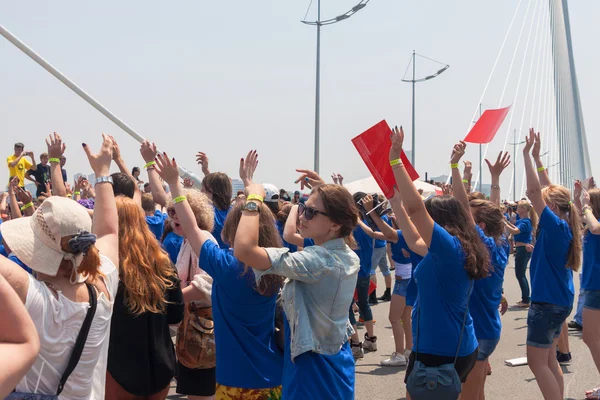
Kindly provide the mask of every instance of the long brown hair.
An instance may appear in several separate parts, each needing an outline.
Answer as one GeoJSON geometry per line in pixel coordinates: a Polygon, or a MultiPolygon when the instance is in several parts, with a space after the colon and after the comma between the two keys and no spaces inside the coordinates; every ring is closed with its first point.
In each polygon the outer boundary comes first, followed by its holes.
{"type": "Polygon", "coordinates": [[[117,196],[116,201],[119,220],[119,277],[124,289],[124,296],[127,307],[131,313],[137,316],[145,312],[156,313],[164,313],[166,309],[166,291],[174,286],[177,278],[177,274],[168,256],[160,247],[158,242],[146,223],[143,211],[133,200],[123,196],[117,196]]]}
{"type": "Polygon", "coordinates": [[[359,213],[352,195],[342,185],[328,184],[317,186],[312,190],[311,195],[318,194],[324,206],[324,212],[328,214],[330,220],[337,224],[342,225],[339,231],[341,239],[342,237],[350,248],[354,249],[358,247],[352,233],[358,223],[359,217],[359,213]]]}
{"type": "Polygon", "coordinates": [[[528,216],[531,222],[532,228],[532,233],[535,234],[537,227],[539,218],[533,207],[529,201],[525,200],[521,200],[517,202],[517,207],[521,206],[521,207],[525,208],[528,212],[528,216]]]}
{"type": "Polygon", "coordinates": [[[569,249],[568,258],[566,266],[574,271],[578,271],[581,264],[582,244],[581,220],[577,209],[571,200],[570,191],[566,188],[562,186],[553,184],[542,189],[542,193],[545,203],[555,205],[563,216],[568,225],[571,230],[572,236],[572,240],[569,249]]]}
{"type": "MultiPolygon", "coordinates": [[[[259,214],[259,231],[258,246],[264,248],[279,248],[283,247],[281,238],[275,224],[275,220],[268,206],[261,203],[259,214]]],[[[242,208],[245,203],[239,202],[229,211],[221,233],[223,240],[233,248],[235,247],[235,236],[242,214],[242,208]]],[[[269,297],[278,292],[283,285],[284,278],[277,275],[269,274],[262,277],[257,287],[257,291],[262,295],[269,297]]],[[[249,271],[249,267],[245,265],[243,274],[246,275],[249,271]]]]}
{"type": "Polygon", "coordinates": [[[433,220],[451,235],[459,239],[464,253],[464,267],[471,279],[482,279],[487,277],[491,268],[489,252],[481,240],[475,228],[472,224],[466,210],[457,199],[451,196],[436,196],[427,200],[425,204],[427,211],[433,220]]]}
{"type": "Polygon", "coordinates": [[[590,205],[592,208],[593,213],[596,218],[600,217],[600,188],[589,189],[588,191],[590,198],[590,205]]]}
{"type": "Polygon", "coordinates": [[[500,208],[497,204],[487,200],[474,199],[470,201],[471,210],[474,219],[476,223],[485,223],[485,227],[484,231],[486,235],[491,237],[498,243],[501,239],[504,232],[504,217],[500,208]]]}
{"type": "Polygon", "coordinates": [[[202,185],[203,189],[212,194],[212,200],[217,209],[222,210],[228,209],[230,205],[232,196],[232,186],[230,178],[225,173],[219,172],[210,173],[203,178],[202,185]]]}

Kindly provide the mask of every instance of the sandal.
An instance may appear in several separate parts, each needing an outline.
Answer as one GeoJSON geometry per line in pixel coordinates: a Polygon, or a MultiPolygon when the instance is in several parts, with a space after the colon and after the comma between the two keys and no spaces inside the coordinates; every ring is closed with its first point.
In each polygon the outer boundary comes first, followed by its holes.
{"type": "Polygon", "coordinates": [[[586,399],[591,400],[596,400],[600,399],[600,387],[598,387],[589,391],[586,391],[585,396],[586,394],[586,399]]]}
{"type": "Polygon", "coordinates": [[[523,308],[528,308],[530,307],[530,303],[525,303],[521,301],[520,300],[517,304],[516,302],[516,307],[523,308]]]}

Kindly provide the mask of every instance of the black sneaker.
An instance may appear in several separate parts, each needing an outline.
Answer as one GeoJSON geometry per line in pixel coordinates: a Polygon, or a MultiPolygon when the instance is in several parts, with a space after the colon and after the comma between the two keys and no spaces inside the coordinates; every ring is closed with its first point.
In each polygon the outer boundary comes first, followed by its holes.
{"type": "Polygon", "coordinates": [[[373,291],[369,297],[369,304],[372,305],[377,305],[378,303],[378,299],[377,299],[375,291],[373,291]]]}
{"type": "Polygon", "coordinates": [[[376,299],[379,301],[385,302],[390,301],[391,301],[391,294],[390,289],[386,289],[386,290],[382,296],[376,299]]]}
{"type": "Polygon", "coordinates": [[[560,365],[565,365],[570,364],[572,357],[570,352],[568,353],[562,353],[557,350],[557,359],[560,365]]]}
{"type": "Polygon", "coordinates": [[[579,331],[582,331],[583,329],[582,325],[573,320],[568,323],[568,328],[571,329],[579,331]]]}

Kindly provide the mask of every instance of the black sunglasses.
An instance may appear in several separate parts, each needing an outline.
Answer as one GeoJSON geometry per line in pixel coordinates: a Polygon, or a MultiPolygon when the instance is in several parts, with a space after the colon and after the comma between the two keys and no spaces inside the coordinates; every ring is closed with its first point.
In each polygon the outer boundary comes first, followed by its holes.
{"type": "Polygon", "coordinates": [[[324,212],[322,212],[314,208],[310,207],[307,206],[302,203],[298,204],[299,210],[299,214],[297,215],[302,216],[300,215],[304,214],[306,219],[308,220],[312,220],[315,216],[319,214],[324,216],[328,216],[328,214],[324,212]]]}

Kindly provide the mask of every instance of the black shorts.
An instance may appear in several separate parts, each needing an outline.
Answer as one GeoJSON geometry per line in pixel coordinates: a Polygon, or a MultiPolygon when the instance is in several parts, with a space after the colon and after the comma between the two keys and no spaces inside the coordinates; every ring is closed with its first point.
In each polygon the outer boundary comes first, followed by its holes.
{"type": "MultiPolygon", "coordinates": [[[[456,360],[455,368],[460,378],[461,382],[466,382],[468,375],[476,363],[478,354],[478,348],[474,352],[467,356],[459,357],[456,360]]],[[[454,357],[442,356],[423,353],[418,353],[418,360],[428,367],[438,367],[445,364],[450,364],[454,363],[454,357]]],[[[414,366],[416,355],[414,351],[410,354],[404,381],[406,383],[411,372],[414,366]]]]}
{"type": "Polygon", "coordinates": [[[216,391],[216,368],[204,369],[191,369],[184,366],[178,362],[177,367],[177,384],[176,393],[180,394],[198,396],[213,396],[216,391]]]}

